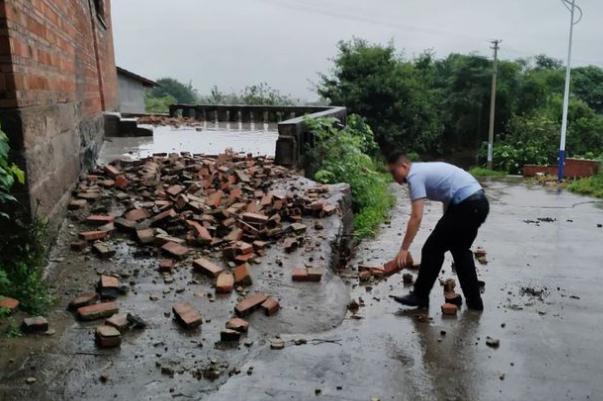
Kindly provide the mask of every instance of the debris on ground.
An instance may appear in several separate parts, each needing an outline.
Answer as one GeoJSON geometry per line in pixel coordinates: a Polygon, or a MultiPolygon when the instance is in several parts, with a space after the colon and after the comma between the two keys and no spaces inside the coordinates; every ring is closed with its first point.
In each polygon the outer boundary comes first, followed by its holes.
{"type": "Polygon", "coordinates": [[[448,303],[444,303],[441,307],[442,313],[445,315],[453,316],[457,314],[458,309],[457,305],[448,303]]]}
{"type": "Polygon", "coordinates": [[[20,303],[17,299],[6,297],[1,297],[0,295],[0,309],[5,309],[9,311],[9,313],[11,313],[15,311],[18,307],[20,303]]]}
{"type": "Polygon", "coordinates": [[[24,318],[21,328],[24,333],[35,333],[46,332],[49,326],[47,319],[41,316],[36,316],[34,317],[24,318]]]}
{"type": "Polygon", "coordinates": [[[492,348],[498,348],[500,345],[500,340],[487,336],[486,339],[486,345],[492,348]]]}

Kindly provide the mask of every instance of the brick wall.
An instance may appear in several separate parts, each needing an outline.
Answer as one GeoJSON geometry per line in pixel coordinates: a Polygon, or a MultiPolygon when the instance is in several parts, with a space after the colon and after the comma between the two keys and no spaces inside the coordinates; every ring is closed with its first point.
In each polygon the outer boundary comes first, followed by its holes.
{"type": "Polygon", "coordinates": [[[81,170],[93,163],[103,138],[103,123],[102,112],[116,110],[118,102],[111,21],[110,0],[99,0],[103,13],[98,15],[94,0],[0,0],[0,121],[15,150],[15,159],[26,169],[27,183],[19,197],[39,214],[52,218],[59,214],[81,170]]]}

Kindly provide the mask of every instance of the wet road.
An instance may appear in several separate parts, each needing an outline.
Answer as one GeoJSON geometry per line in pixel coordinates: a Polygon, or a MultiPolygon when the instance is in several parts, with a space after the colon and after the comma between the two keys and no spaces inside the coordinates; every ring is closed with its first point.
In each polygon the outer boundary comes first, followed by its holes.
{"type": "MultiPolygon", "coordinates": [[[[289,336],[290,341],[297,338],[335,340],[297,346],[292,343],[282,351],[265,350],[245,366],[254,366],[254,375],[234,377],[207,399],[212,400],[364,400],[489,400],[594,400],[603,398],[603,367],[600,363],[603,353],[601,326],[603,322],[603,296],[599,288],[602,277],[603,229],[596,226],[603,221],[601,202],[567,193],[546,192],[542,187],[528,188],[524,185],[490,183],[487,191],[492,200],[492,211],[476,242],[488,251],[489,265],[479,267],[479,276],[486,282],[485,311],[481,314],[462,309],[457,318],[443,318],[439,310],[443,298],[441,288],[437,283],[431,297],[431,308],[427,315],[404,311],[386,297],[391,293],[405,292],[400,273],[370,286],[357,286],[352,291],[352,298],[361,297],[367,305],[359,311],[362,320],[347,319],[335,330],[307,335],[289,336]],[[501,340],[499,349],[489,348],[485,342],[487,336],[501,340]],[[528,287],[544,292],[539,298],[525,293],[521,289],[528,287]],[[539,223],[523,221],[545,219],[539,223]]],[[[352,264],[382,262],[392,257],[400,243],[408,209],[404,193],[397,186],[396,191],[402,200],[396,207],[391,224],[385,227],[376,239],[363,244],[352,264]]],[[[419,235],[412,250],[417,258],[420,253],[420,246],[441,213],[440,204],[431,204],[419,235]]],[[[441,277],[453,277],[448,256],[441,277]]]]}
{"type": "MultiPolygon", "coordinates": [[[[0,399],[100,399],[164,400],[175,399],[230,400],[378,400],[599,400],[603,391],[602,345],[603,299],[599,286],[603,277],[603,227],[603,203],[564,192],[550,192],[537,185],[531,189],[522,184],[495,182],[488,184],[487,192],[491,199],[491,213],[475,243],[487,249],[489,265],[479,267],[480,278],[486,282],[484,313],[480,314],[462,309],[456,318],[442,318],[439,308],[442,300],[441,286],[435,285],[428,314],[402,311],[387,295],[405,291],[400,274],[368,285],[358,285],[354,268],[360,263],[376,264],[392,258],[401,241],[408,209],[404,189],[393,187],[399,199],[392,218],[375,239],[362,244],[348,269],[315,288],[300,292],[279,274],[269,257],[257,270],[257,282],[263,289],[276,288],[282,293],[284,308],[276,321],[259,316],[252,321],[251,346],[227,350],[212,345],[223,320],[217,311],[219,302],[210,303],[197,284],[185,292],[210,319],[199,334],[187,336],[162,315],[176,295],[177,283],[157,304],[147,301],[148,292],[162,292],[163,283],[155,283],[150,275],[143,274],[136,292],[122,299],[125,305],[151,320],[151,327],[140,334],[127,335],[121,350],[98,352],[91,341],[91,326],[75,322],[67,312],[57,312],[52,321],[67,328],[64,337],[9,340],[12,363],[0,360],[0,399]],[[191,373],[213,360],[239,373],[213,382],[194,379],[191,373]],[[343,311],[350,297],[365,301],[356,320],[343,311]],[[284,350],[270,350],[267,339],[278,332],[288,342],[284,350]],[[161,374],[157,363],[175,367],[174,379],[161,374]],[[501,340],[498,350],[486,346],[486,336],[501,340]],[[31,386],[24,384],[25,376],[40,377],[40,382],[31,386]],[[102,372],[109,372],[110,380],[103,385],[98,379],[102,372]]],[[[86,287],[100,266],[80,263],[56,279],[86,287]],[[77,277],[73,268],[89,267],[77,277]]],[[[441,205],[431,203],[411,253],[418,259],[421,244],[441,214],[441,205]]],[[[454,277],[448,256],[441,277],[454,277]]],[[[189,272],[181,270],[176,278],[181,284],[190,281],[189,272]]],[[[125,259],[126,263],[151,263],[145,259],[125,259]]]]}

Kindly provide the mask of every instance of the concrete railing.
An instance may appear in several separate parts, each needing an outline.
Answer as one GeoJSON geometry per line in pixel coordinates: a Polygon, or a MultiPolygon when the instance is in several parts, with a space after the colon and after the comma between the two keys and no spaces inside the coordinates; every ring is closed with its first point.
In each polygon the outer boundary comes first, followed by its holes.
{"type": "Polygon", "coordinates": [[[170,117],[176,117],[180,116],[192,118],[202,121],[236,122],[277,123],[279,136],[277,141],[275,153],[275,163],[282,165],[297,168],[306,168],[305,150],[313,144],[313,139],[305,124],[305,118],[335,117],[343,124],[346,124],[347,111],[345,107],[329,106],[261,106],[239,105],[198,105],[176,104],[170,106],[170,117]]]}

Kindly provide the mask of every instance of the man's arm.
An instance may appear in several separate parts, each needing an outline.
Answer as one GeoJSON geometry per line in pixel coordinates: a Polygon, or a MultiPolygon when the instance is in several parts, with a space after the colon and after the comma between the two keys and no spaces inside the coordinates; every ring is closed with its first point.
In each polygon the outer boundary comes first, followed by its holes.
{"type": "Polygon", "coordinates": [[[425,201],[423,197],[422,199],[418,199],[412,202],[411,214],[407,224],[406,232],[402,243],[401,248],[396,257],[396,262],[399,267],[404,267],[408,256],[409,249],[418,231],[423,215],[425,201]]]}

